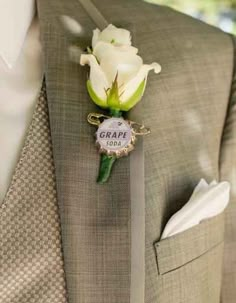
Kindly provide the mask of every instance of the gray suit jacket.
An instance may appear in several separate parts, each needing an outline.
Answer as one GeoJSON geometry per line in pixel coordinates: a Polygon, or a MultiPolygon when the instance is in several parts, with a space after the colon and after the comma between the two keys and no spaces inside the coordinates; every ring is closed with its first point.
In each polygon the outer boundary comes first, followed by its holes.
{"type": "MultiPolygon", "coordinates": [[[[234,44],[231,36],[213,27],[166,7],[153,5],[136,0],[94,0],[93,2],[109,23],[128,28],[132,33],[133,43],[146,63],[157,61],[162,65],[162,73],[158,76],[150,74],[144,97],[131,114],[141,117],[145,125],[151,126],[152,134],[144,139],[145,199],[145,241],[140,246],[145,245],[145,290],[143,303],[211,303],[221,302],[226,303],[235,302],[236,296],[236,225],[235,221],[236,207],[236,96],[234,68],[234,44]],[[207,180],[229,180],[233,187],[230,205],[225,213],[208,220],[189,230],[165,240],[159,240],[164,227],[169,218],[186,203],[198,181],[203,177],[207,180]]],[[[77,20],[86,32],[78,42],[81,48],[89,44],[95,24],[77,0],[37,0],[41,26],[51,129],[56,170],[57,191],[60,210],[63,248],[69,303],[131,303],[131,291],[133,280],[131,267],[132,215],[130,200],[130,177],[130,157],[123,158],[116,164],[109,184],[99,185],[95,182],[97,174],[99,159],[94,142],[94,130],[86,121],[87,113],[98,110],[88,96],[85,84],[88,70],[69,60],[68,47],[76,39],[68,33],[61,22],[61,15],[67,15],[77,20]]]]}

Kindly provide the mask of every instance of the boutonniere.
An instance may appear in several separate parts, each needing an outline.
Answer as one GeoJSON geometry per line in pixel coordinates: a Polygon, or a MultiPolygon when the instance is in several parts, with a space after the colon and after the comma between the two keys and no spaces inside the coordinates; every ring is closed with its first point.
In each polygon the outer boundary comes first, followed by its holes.
{"type": "Polygon", "coordinates": [[[131,35],[128,30],[116,27],[110,24],[102,31],[96,28],[93,32],[91,47],[87,47],[87,52],[80,57],[80,65],[90,65],[90,71],[87,83],[87,90],[93,102],[102,109],[107,110],[107,114],[97,113],[89,113],[87,122],[98,127],[96,134],[96,144],[101,154],[101,159],[97,183],[104,183],[108,180],[114,163],[117,159],[128,154],[134,147],[137,135],[144,135],[150,133],[150,129],[133,121],[125,120],[123,116],[124,112],[131,110],[141,99],[144,93],[147,80],[148,71],[152,70],[156,73],[161,72],[161,67],[158,63],[144,64],[142,59],[138,54],[138,49],[131,45],[131,35]]]}

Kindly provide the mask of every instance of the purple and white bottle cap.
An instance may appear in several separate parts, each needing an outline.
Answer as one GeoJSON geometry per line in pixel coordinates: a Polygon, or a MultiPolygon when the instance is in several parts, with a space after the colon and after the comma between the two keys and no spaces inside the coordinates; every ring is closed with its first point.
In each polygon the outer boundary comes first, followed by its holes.
{"type": "Polygon", "coordinates": [[[128,154],[128,152],[132,150],[135,139],[132,133],[132,129],[128,122],[121,118],[117,118],[113,117],[103,121],[100,125],[96,133],[96,142],[100,149],[100,152],[104,153],[108,155],[115,155],[118,157],[123,156],[128,154]]]}

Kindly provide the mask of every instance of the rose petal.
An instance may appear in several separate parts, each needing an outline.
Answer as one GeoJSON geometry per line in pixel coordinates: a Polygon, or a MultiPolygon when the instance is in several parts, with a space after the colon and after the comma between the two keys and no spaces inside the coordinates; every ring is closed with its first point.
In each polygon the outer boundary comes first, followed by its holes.
{"type": "Polygon", "coordinates": [[[126,83],[132,79],[137,74],[143,63],[142,58],[132,53],[123,52],[118,50],[116,50],[111,52],[107,52],[107,54],[105,58],[104,56],[100,63],[101,68],[104,72],[106,75],[109,85],[113,82],[116,76],[117,75],[118,75],[117,79],[119,87],[120,86],[125,85],[125,82],[126,83]]]}
{"type": "Polygon", "coordinates": [[[105,74],[98,63],[94,55],[88,54],[82,54],[80,58],[80,64],[83,65],[88,64],[90,67],[90,74],[89,76],[92,87],[94,91],[99,98],[103,100],[106,100],[107,96],[106,95],[105,90],[109,88],[108,82],[105,74]]]}
{"type": "Polygon", "coordinates": [[[99,36],[101,32],[97,27],[94,31],[93,29],[92,45],[93,50],[94,49],[98,41],[99,37],[99,36]]]}
{"type": "MultiPolygon", "coordinates": [[[[122,87],[122,94],[120,98],[121,102],[124,102],[130,98],[134,93],[135,92],[142,81],[147,79],[147,76],[150,70],[154,69],[155,74],[156,73],[160,73],[161,69],[161,66],[157,63],[153,62],[155,63],[153,63],[149,65],[146,64],[142,65],[136,76],[124,85],[124,87],[122,87]]],[[[143,93],[144,93],[145,87],[144,85],[143,93]]]]}
{"type": "Polygon", "coordinates": [[[116,46],[110,43],[109,43],[102,41],[98,41],[96,45],[93,50],[93,53],[100,62],[104,57],[106,58],[110,52],[115,52],[113,51],[120,52],[124,52],[128,53],[137,54],[138,50],[138,49],[132,46],[122,45],[118,45],[116,46]]]}
{"type": "Polygon", "coordinates": [[[109,24],[103,31],[99,33],[99,36],[97,30],[95,33],[96,37],[94,40],[93,47],[95,47],[97,42],[100,41],[117,44],[130,46],[131,44],[131,36],[129,31],[125,29],[121,28],[118,28],[111,24],[109,24]]]}

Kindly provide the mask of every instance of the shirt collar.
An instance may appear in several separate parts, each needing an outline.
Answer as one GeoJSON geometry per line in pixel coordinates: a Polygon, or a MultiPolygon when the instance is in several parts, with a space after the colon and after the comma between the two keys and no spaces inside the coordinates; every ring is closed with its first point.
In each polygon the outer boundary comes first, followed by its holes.
{"type": "Polygon", "coordinates": [[[1,6],[0,15],[0,58],[7,64],[8,68],[12,68],[16,62],[21,50],[28,30],[30,26],[35,13],[35,0],[0,0],[0,8],[1,6]]]}

